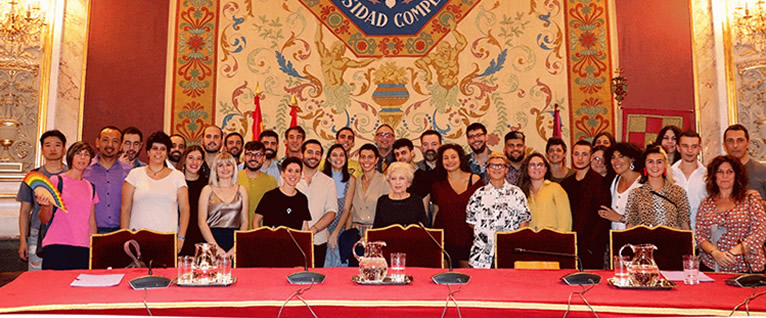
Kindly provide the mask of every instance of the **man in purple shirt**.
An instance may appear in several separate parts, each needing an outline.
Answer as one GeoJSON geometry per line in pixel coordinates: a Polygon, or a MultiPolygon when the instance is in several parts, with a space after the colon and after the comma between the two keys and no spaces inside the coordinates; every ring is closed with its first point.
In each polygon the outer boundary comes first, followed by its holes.
{"type": "Polygon", "coordinates": [[[95,185],[96,191],[100,200],[95,206],[95,215],[98,231],[98,233],[109,233],[120,229],[120,219],[121,197],[122,186],[127,175],[134,166],[118,159],[118,155],[122,139],[122,133],[118,128],[111,126],[106,126],[100,131],[99,136],[95,142],[96,148],[99,152],[92,161],[90,166],[83,172],[83,177],[95,185]]]}

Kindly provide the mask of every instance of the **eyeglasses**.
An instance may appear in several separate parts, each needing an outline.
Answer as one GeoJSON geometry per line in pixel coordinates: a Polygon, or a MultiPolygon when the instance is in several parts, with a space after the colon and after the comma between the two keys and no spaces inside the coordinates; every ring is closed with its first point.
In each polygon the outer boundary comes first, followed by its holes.
{"type": "Polygon", "coordinates": [[[264,154],[259,152],[246,152],[245,155],[247,157],[254,157],[259,158],[264,156],[264,154]]]}
{"type": "Polygon", "coordinates": [[[504,164],[495,163],[493,164],[488,164],[488,167],[494,169],[501,169],[506,168],[506,165],[504,164]]]}
{"type": "Polygon", "coordinates": [[[605,160],[603,157],[593,157],[592,160],[597,162],[601,162],[605,160]]]}
{"type": "Polygon", "coordinates": [[[485,135],[484,133],[475,133],[477,134],[467,135],[468,140],[469,139],[474,139],[479,138],[485,135]]]}
{"type": "Polygon", "coordinates": [[[393,137],[393,135],[394,134],[385,132],[384,132],[377,133],[377,136],[384,137],[393,137]]]}
{"type": "Polygon", "coordinates": [[[539,169],[545,167],[545,164],[543,163],[530,163],[529,166],[531,168],[539,169]]]}

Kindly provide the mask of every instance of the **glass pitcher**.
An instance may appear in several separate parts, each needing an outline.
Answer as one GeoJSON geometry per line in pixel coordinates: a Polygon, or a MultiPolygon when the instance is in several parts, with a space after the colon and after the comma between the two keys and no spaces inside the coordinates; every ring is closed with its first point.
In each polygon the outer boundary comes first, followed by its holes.
{"type": "Polygon", "coordinates": [[[634,253],[634,257],[627,265],[630,284],[634,286],[654,286],[658,283],[660,275],[659,269],[653,257],[653,252],[658,248],[652,244],[638,244],[640,245],[625,244],[619,251],[620,256],[624,256],[622,253],[625,247],[630,247],[634,253]]]}
{"type": "Polygon", "coordinates": [[[361,280],[372,282],[380,282],[385,278],[387,271],[388,265],[382,253],[382,248],[386,246],[386,243],[381,241],[371,242],[360,240],[355,243],[351,251],[355,251],[357,246],[361,244],[365,251],[362,257],[358,256],[355,252],[353,253],[359,263],[360,273],[361,280]]]}
{"type": "Polygon", "coordinates": [[[193,277],[193,282],[195,283],[208,284],[216,282],[217,276],[217,247],[215,244],[201,243],[197,243],[195,246],[195,257],[192,265],[193,277]]]}

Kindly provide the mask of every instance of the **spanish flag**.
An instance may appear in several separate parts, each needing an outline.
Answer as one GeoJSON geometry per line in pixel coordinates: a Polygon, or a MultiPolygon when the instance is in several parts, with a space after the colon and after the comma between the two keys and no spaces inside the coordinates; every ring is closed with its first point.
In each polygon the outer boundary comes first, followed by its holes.
{"type": "Polygon", "coordinates": [[[260,91],[257,87],[254,99],[255,108],[252,114],[253,119],[252,134],[252,141],[259,141],[260,135],[263,130],[263,121],[261,109],[260,104],[260,91]]]}

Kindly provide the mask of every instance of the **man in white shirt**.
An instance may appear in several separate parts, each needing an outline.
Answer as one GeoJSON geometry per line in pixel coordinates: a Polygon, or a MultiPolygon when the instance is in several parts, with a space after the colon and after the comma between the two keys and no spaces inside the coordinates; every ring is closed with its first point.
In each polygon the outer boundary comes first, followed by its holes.
{"type": "Polygon", "coordinates": [[[315,267],[324,267],[329,232],[327,228],[335,218],[338,210],[337,193],[336,187],[333,179],[323,173],[319,172],[318,167],[322,157],[323,149],[320,143],[315,139],[310,139],[303,143],[301,148],[302,152],[302,159],[304,164],[303,173],[303,177],[296,187],[296,189],[308,197],[309,209],[312,219],[309,223],[310,230],[314,235],[314,263],[315,267]]]}
{"type": "Polygon", "coordinates": [[[698,209],[700,204],[708,195],[705,180],[706,168],[702,163],[698,161],[698,156],[701,150],[701,136],[695,131],[689,130],[680,134],[677,146],[677,151],[681,154],[681,159],[672,165],[672,175],[675,180],[675,184],[685,189],[688,197],[690,208],[690,221],[692,230],[696,230],[696,218],[698,209]]]}

